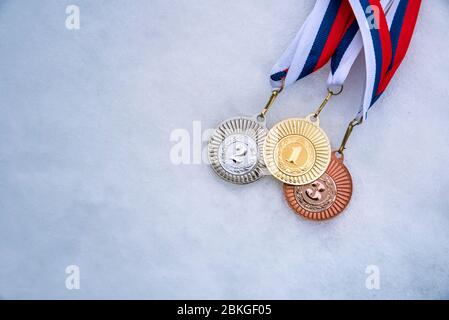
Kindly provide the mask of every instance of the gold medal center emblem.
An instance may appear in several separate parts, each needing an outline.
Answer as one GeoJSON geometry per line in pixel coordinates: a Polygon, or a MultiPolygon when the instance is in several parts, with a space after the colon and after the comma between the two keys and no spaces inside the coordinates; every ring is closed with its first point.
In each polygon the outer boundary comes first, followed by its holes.
{"type": "Polygon", "coordinates": [[[265,140],[264,147],[264,158],[267,168],[274,177],[285,183],[293,185],[302,185],[307,184],[319,178],[325,171],[330,161],[331,153],[330,143],[328,137],[320,127],[318,119],[313,122],[310,115],[307,119],[287,119],[275,125],[269,132],[265,140]]]}
{"type": "Polygon", "coordinates": [[[285,137],[277,144],[274,152],[275,154],[274,159],[277,167],[286,174],[291,175],[298,175],[303,174],[311,169],[315,161],[315,152],[311,142],[302,136],[296,135],[291,135],[286,137],[285,137]]]}

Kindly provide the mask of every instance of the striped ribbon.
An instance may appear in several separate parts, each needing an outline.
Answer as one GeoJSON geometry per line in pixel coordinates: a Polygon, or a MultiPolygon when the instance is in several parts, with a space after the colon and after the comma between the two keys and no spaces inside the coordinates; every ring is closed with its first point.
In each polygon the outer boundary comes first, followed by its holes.
{"type": "MultiPolygon", "coordinates": [[[[357,20],[354,19],[339,44],[332,57],[331,64],[331,71],[328,78],[328,87],[343,85],[355,61],[363,47],[363,43],[357,20]]],[[[380,0],[383,10],[388,13],[393,5],[394,0],[380,0]]]]}
{"type": "Polygon", "coordinates": [[[286,87],[324,66],[331,59],[331,71],[328,78],[328,86],[336,86],[343,85],[355,60],[364,46],[366,66],[366,82],[365,93],[359,115],[363,120],[372,105],[377,101],[388,85],[397,69],[404,58],[411,40],[419,11],[421,0],[317,0],[313,9],[293,41],[273,67],[270,78],[273,88],[280,88],[283,79],[286,87]]]}
{"type": "Polygon", "coordinates": [[[270,78],[273,88],[279,88],[283,79],[284,81],[284,86],[288,86],[300,79],[314,72],[323,66],[329,61],[344,35],[355,19],[349,4],[346,0],[317,0],[315,5],[312,11],[299,31],[293,41],[273,67],[270,78]]]}
{"type": "MultiPolygon", "coordinates": [[[[284,79],[284,86],[288,86],[321,68],[332,58],[331,71],[328,80],[328,87],[343,85],[355,60],[361,51],[363,44],[359,29],[350,5],[347,0],[317,0],[315,6],[303,25],[290,45],[285,51],[272,69],[270,79],[273,88],[280,88],[284,79]]],[[[381,0],[383,8],[388,11],[394,0],[381,0]]]]}
{"type": "Polygon", "coordinates": [[[365,54],[366,70],[366,85],[362,105],[360,109],[358,117],[362,120],[366,118],[369,110],[384,92],[404,58],[406,54],[411,41],[419,12],[421,0],[395,0],[386,16],[383,11],[379,0],[348,0],[351,6],[360,29],[365,54]],[[369,8],[376,8],[380,11],[380,15],[373,15],[373,11],[369,8]],[[376,19],[374,25],[379,27],[373,28],[373,18],[376,19]]]}

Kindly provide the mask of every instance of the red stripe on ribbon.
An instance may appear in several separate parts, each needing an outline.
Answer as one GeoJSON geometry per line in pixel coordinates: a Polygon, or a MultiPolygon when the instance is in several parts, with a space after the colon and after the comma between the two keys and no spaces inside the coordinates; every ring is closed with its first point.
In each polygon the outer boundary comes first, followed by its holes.
{"type": "Polygon", "coordinates": [[[330,31],[326,42],[320,57],[314,69],[314,73],[316,71],[326,64],[332,56],[340,43],[343,37],[355,18],[352,10],[350,5],[348,1],[342,1],[338,12],[332,27],[330,31]]]}
{"type": "Polygon", "coordinates": [[[388,85],[405,57],[411,41],[416,24],[421,3],[421,0],[410,0],[408,2],[398,43],[395,56],[392,67],[384,76],[378,91],[381,93],[385,90],[388,85]]]}

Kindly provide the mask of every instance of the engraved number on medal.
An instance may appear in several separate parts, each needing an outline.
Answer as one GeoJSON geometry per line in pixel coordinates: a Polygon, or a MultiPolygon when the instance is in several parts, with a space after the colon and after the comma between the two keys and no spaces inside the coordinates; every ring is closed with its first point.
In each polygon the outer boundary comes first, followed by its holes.
{"type": "Polygon", "coordinates": [[[289,162],[293,164],[297,164],[297,162],[303,149],[301,146],[296,146],[295,148],[294,146],[292,152],[290,156],[287,160],[289,162]]]}
{"type": "Polygon", "coordinates": [[[234,162],[235,163],[241,163],[245,160],[245,156],[247,155],[248,150],[245,146],[241,145],[237,145],[239,146],[236,146],[236,150],[234,156],[231,157],[231,158],[234,162]]]}

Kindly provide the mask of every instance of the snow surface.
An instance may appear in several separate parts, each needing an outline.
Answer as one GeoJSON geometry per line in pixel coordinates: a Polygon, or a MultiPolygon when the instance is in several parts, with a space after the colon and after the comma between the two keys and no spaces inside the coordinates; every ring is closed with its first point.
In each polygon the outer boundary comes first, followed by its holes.
{"type": "MultiPolygon", "coordinates": [[[[177,143],[169,138],[174,130],[185,129],[192,133],[194,120],[201,121],[202,130],[215,127],[221,120],[237,115],[250,115],[259,112],[269,95],[268,72],[311,10],[315,0],[227,0],[135,0],[0,1],[0,298],[171,298],[332,299],[449,298],[449,175],[447,163],[449,153],[448,90],[449,61],[448,56],[449,2],[445,0],[425,1],[409,54],[388,89],[363,126],[356,128],[345,157],[354,179],[354,196],[345,214],[328,222],[312,223],[293,214],[284,201],[280,184],[269,176],[246,187],[223,183],[206,164],[174,165],[170,160],[170,151],[177,143]],[[66,5],[77,4],[81,11],[81,30],[65,29],[66,5]],[[78,264],[81,272],[81,290],[67,290],[65,267],[78,264]],[[367,290],[365,269],[372,264],[380,269],[380,290],[367,290]]],[[[269,126],[287,117],[303,116],[313,111],[324,96],[328,66],[283,92],[269,116],[269,126]]],[[[336,148],[360,101],[364,79],[364,60],[359,58],[342,94],[323,112],[321,123],[336,148]]]]}

